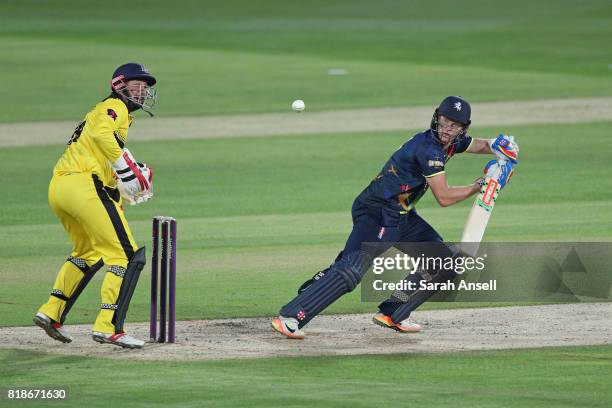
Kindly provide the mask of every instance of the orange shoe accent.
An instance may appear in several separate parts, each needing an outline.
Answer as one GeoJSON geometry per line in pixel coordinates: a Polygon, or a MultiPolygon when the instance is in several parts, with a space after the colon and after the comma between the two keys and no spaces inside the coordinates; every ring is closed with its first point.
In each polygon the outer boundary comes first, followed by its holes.
{"type": "Polygon", "coordinates": [[[402,333],[413,333],[420,332],[422,328],[419,324],[404,321],[403,323],[394,323],[390,316],[387,316],[381,313],[379,313],[373,317],[373,322],[378,325],[384,327],[392,329],[402,333]]]}
{"type": "Polygon", "coordinates": [[[304,334],[298,329],[294,332],[289,331],[286,327],[282,322],[280,318],[276,317],[278,318],[273,319],[272,324],[273,328],[280,333],[291,339],[297,339],[299,340],[304,339],[304,334]]]}

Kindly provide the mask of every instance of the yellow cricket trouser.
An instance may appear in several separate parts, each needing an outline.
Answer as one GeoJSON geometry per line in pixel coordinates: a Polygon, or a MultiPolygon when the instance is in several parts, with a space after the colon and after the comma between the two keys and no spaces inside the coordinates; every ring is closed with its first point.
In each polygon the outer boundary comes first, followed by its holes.
{"type": "Polygon", "coordinates": [[[74,173],[69,175],[53,176],[49,186],[49,204],[63,225],[73,245],[70,256],[60,269],[55,281],[49,300],[38,310],[57,321],[63,320],[63,313],[67,303],[73,303],[91,276],[87,276],[88,271],[94,273],[96,269],[91,267],[101,259],[108,268],[101,287],[101,308],[92,330],[105,333],[115,333],[115,315],[117,308],[117,301],[125,270],[129,260],[137,248],[120,203],[112,198],[119,200],[110,190],[105,189],[96,176],[89,173],[74,173]]]}

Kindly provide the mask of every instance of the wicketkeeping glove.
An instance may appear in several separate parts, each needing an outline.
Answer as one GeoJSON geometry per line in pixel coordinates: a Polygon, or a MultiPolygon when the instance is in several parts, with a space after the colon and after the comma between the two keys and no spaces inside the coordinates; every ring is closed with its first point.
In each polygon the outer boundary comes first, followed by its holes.
{"type": "Polygon", "coordinates": [[[495,139],[490,139],[489,143],[491,150],[500,158],[509,160],[516,165],[519,151],[519,146],[515,141],[513,136],[506,135],[502,133],[495,139]]]}
{"type": "Polygon", "coordinates": [[[133,195],[150,190],[150,184],[152,180],[153,172],[144,165],[141,167],[136,161],[133,156],[127,148],[123,148],[123,152],[116,162],[111,165],[117,177],[117,179],[121,181],[123,188],[128,195],[133,195]]]}

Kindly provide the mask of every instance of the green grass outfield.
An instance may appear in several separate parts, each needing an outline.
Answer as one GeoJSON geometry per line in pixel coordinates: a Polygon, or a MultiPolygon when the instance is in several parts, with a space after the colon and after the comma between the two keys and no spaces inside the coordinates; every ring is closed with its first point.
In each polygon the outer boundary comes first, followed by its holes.
{"type": "MultiPolygon", "coordinates": [[[[532,349],[492,352],[473,352],[446,354],[412,354],[377,356],[364,356],[194,362],[144,362],[59,356],[21,351],[0,350],[0,358],[3,362],[0,377],[1,387],[68,388],[70,398],[60,406],[108,406],[104,378],[113,377],[112,392],[126,406],[164,406],[177,405],[189,407],[269,407],[273,406],[294,407],[374,407],[389,403],[394,406],[513,407],[609,407],[612,401],[609,385],[612,380],[612,346],[532,349]]],[[[57,402],[42,404],[37,402],[35,406],[59,406],[57,402]]],[[[14,406],[32,406],[26,403],[14,406]]]]}
{"type": "Polygon", "coordinates": [[[441,0],[434,3],[390,0],[374,1],[360,0],[291,2],[285,1],[150,1],[136,0],[128,2],[113,0],[94,5],[76,1],[6,0],[0,3],[0,75],[5,83],[0,122],[78,119],[85,108],[106,94],[113,68],[122,63],[135,60],[144,62],[159,78],[159,114],[164,116],[248,112],[286,111],[294,98],[305,99],[308,111],[336,108],[435,104],[446,94],[466,95],[473,101],[519,100],[576,96],[612,96],[610,46],[612,6],[608,0],[577,2],[571,0],[537,1],[521,0],[505,3],[470,0],[441,0]],[[346,69],[349,75],[328,76],[328,69],[346,69]]]}
{"type": "MultiPolygon", "coordinates": [[[[289,298],[301,281],[329,264],[343,245],[351,226],[350,209],[353,198],[377,172],[391,152],[407,137],[403,133],[365,134],[260,138],[134,143],[133,150],[149,160],[156,170],[156,196],[151,202],[125,210],[140,244],[150,245],[150,217],[159,214],[175,215],[179,221],[178,319],[189,319],[273,315],[289,298]]],[[[608,123],[591,125],[517,126],[512,129],[520,140],[524,154],[514,179],[502,195],[487,232],[487,239],[501,241],[549,240],[588,241],[610,240],[612,236],[612,179],[604,177],[596,183],[586,183],[593,171],[586,163],[607,162],[607,151],[592,147],[606,144],[608,123]],[[564,163],[562,174],[557,169],[559,162],[564,163]],[[589,135],[586,143],[580,133],[589,135]]],[[[0,229],[0,250],[3,284],[0,289],[2,325],[27,325],[37,305],[44,300],[58,268],[71,249],[62,229],[47,206],[46,191],[50,170],[61,146],[0,149],[0,161],[5,170],[0,177],[5,192],[0,229]]],[[[419,207],[422,213],[448,240],[458,240],[472,200],[442,210],[429,195],[419,207]]],[[[466,154],[453,158],[448,170],[451,183],[466,184],[476,178],[488,157],[466,154]]],[[[70,323],[91,322],[98,300],[98,282],[93,282],[71,314],[70,323]]],[[[132,303],[129,320],[146,321],[148,311],[148,279],[143,279],[132,303]]],[[[375,304],[362,304],[357,291],[330,308],[329,312],[373,312],[375,304]]],[[[493,135],[496,129],[474,129],[475,134],[493,135]]]]}
{"type": "MultiPolygon", "coordinates": [[[[0,3],[0,76],[3,80],[0,123],[63,120],[79,121],[92,104],[106,95],[112,69],[127,61],[143,61],[159,79],[159,117],[210,115],[287,111],[292,100],[303,98],[309,111],[369,107],[434,105],[448,94],[462,94],[472,102],[537,100],[550,98],[612,96],[611,63],[612,6],[608,0],[483,2],[478,0],[425,2],[375,1],[145,1],[106,1],[98,5],[74,1],[7,0],[0,3]],[[346,75],[328,75],[330,69],[346,69],[346,75]]],[[[350,204],[395,149],[419,128],[400,132],[337,134],[178,141],[150,142],[129,141],[131,150],[156,168],[154,200],[126,211],[137,241],[149,245],[151,216],[164,213],[179,218],[178,319],[192,319],[274,315],[302,280],[331,262],[350,231],[350,204]]],[[[107,406],[116,395],[127,405],[258,406],[378,406],[383,404],[431,406],[610,406],[610,346],[445,354],[332,357],[204,362],[139,362],[62,356],[0,349],[0,386],[70,386],[72,406],[107,406]]],[[[484,128],[474,124],[473,134],[490,138],[505,129],[517,136],[521,146],[521,162],[511,185],[503,192],[487,233],[488,241],[612,241],[612,182],[609,163],[610,123],[558,124],[484,128]]],[[[46,299],[55,275],[70,248],[64,233],[48,207],[46,193],[52,167],[64,146],[0,147],[0,326],[30,325],[33,312],[46,299]]],[[[470,202],[441,210],[429,194],[418,206],[420,213],[449,240],[458,239],[470,202]]],[[[70,315],[69,323],[92,323],[99,306],[100,275],[92,281],[70,315]]],[[[467,155],[452,160],[448,173],[452,184],[470,183],[480,172],[486,158],[467,155]]],[[[148,280],[145,274],[132,301],[127,323],[148,320],[148,280]]],[[[360,303],[358,290],[333,305],[327,312],[372,312],[376,304],[360,303]]],[[[458,306],[431,303],[425,308],[458,306]]]]}

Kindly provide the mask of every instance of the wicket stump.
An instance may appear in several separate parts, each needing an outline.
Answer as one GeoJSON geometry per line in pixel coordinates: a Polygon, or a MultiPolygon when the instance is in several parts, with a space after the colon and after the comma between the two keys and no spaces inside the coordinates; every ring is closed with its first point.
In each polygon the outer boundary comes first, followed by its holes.
{"type": "Polygon", "coordinates": [[[175,218],[163,216],[155,216],[152,223],[152,258],[150,324],[150,341],[162,343],[166,342],[175,343],[175,338],[176,264],[176,238],[177,224],[175,218]],[[159,287],[159,337],[157,328],[158,322],[158,308],[157,304],[158,296],[159,287]],[[159,272],[159,283],[158,280],[158,270],[159,272]]]}

